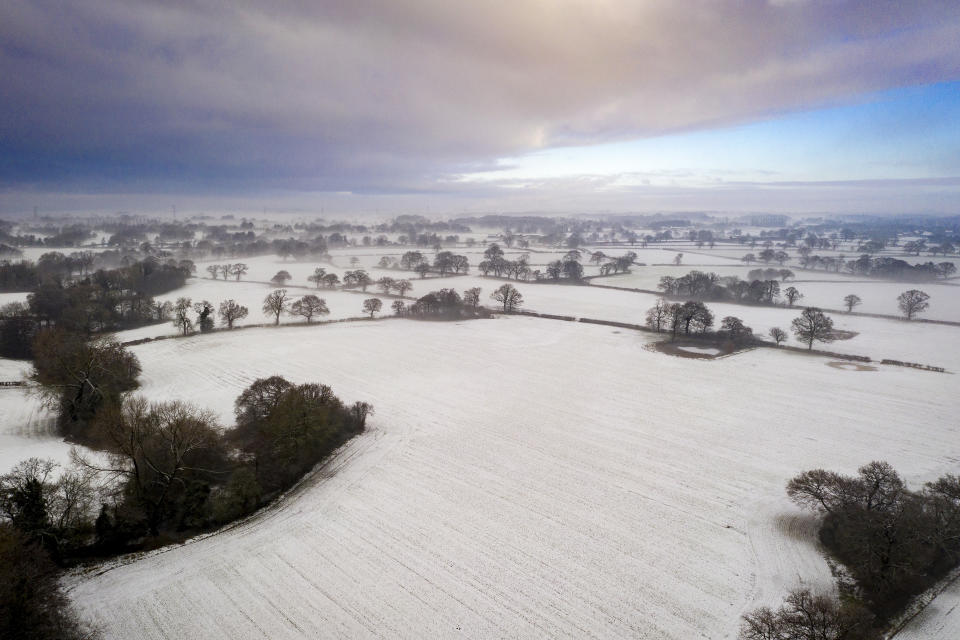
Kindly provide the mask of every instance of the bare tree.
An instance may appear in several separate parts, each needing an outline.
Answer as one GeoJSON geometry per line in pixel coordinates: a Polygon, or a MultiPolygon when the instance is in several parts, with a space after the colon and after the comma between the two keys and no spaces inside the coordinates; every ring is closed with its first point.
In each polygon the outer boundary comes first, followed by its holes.
{"type": "Polygon", "coordinates": [[[324,287],[332,289],[336,288],[340,284],[340,280],[338,275],[331,273],[329,273],[323,276],[323,281],[324,287]]]}
{"type": "Polygon", "coordinates": [[[274,285],[282,287],[292,278],[291,274],[285,270],[281,270],[276,273],[271,279],[271,281],[274,285]]]}
{"type": "Polygon", "coordinates": [[[286,312],[289,308],[290,300],[286,289],[276,289],[265,297],[263,302],[262,309],[265,315],[275,315],[275,325],[279,325],[279,319],[282,313],[286,312]]]}
{"type": "Polygon", "coordinates": [[[753,332],[751,327],[745,325],[740,318],[732,316],[727,316],[722,319],[719,333],[727,338],[734,343],[739,343],[752,337],[753,332]]]}
{"type": "Polygon", "coordinates": [[[173,304],[168,301],[154,301],[152,305],[152,310],[156,317],[156,321],[166,321],[173,310],[173,304]]]}
{"type": "Polygon", "coordinates": [[[912,289],[901,293],[898,297],[898,301],[899,307],[907,319],[911,320],[913,316],[926,310],[929,306],[929,295],[921,290],[912,289]]]}
{"type": "Polygon", "coordinates": [[[199,327],[201,332],[208,332],[213,330],[214,326],[213,313],[214,315],[214,306],[208,301],[204,300],[193,305],[193,309],[198,316],[197,324],[199,327]]]}
{"type": "Polygon", "coordinates": [[[230,266],[230,273],[235,276],[236,280],[239,281],[243,275],[247,273],[248,269],[247,265],[242,263],[237,263],[230,266]]]}
{"type": "Polygon", "coordinates": [[[475,309],[479,307],[481,288],[477,287],[464,290],[463,299],[465,306],[475,309]]]}
{"type": "Polygon", "coordinates": [[[808,349],[812,350],[812,346],[815,341],[830,342],[834,340],[832,319],[825,315],[821,309],[813,307],[809,307],[804,309],[801,315],[793,320],[791,325],[794,333],[800,342],[808,344],[808,349]]]}
{"type": "Polygon", "coordinates": [[[740,640],[804,640],[808,639],[839,640],[866,640],[879,637],[872,628],[873,616],[863,607],[854,603],[840,602],[829,596],[815,595],[808,589],[792,591],[785,600],[785,604],[776,611],[764,606],[744,616],[739,636],[740,640]]]}
{"type": "Polygon", "coordinates": [[[131,492],[138,506],[143,509],[151,534],[156,535],[176,494],[184,490],[186,478],[195,473],[209,473],[214,471],[205,467],[210,461],[210,454],[220,451],[222,447],[215,416],[210,412],[179,402],[149,404],[144,397],[135,397],[126,401],[120,411],[99,421],[102,435],[109,444],[109,464],[104,465],[97,461],[75,455],[75,460],[85,466],[127,481],[123,490],[131,492]]]}
{"type": "Polygon", "coordinates": [[[218,275],[220,272],[220,265],[210,265],[206,267],[206,271],[210,274],[213,279],[217,279],[218,275]]]}
{"type": "Polygon", "coordinates": [[[647,326],[659,333],[667,323],[670,314],[669,307],[671,306],[662,299],[657,299],[655,305],[648,310],[646,316],[646,322],[647,326]]]}
{"type": "Polygon", "coordinates": [[[855,294],[850,294],[844,297],[844,303],[847,309],[848,313],[852,312],[853,308],[860,305],[862,302],[861,298],[855,294]]]}
{"type": "Polygon", "coordinates": [[[350,408],[351,413],[357,421],[358,425],[362,430],[365,426],[365,423],[368,416],[374,414],[374,409],[372,405],[366,402],[356,401],[350,408]]]}
{"type": "Polygon", "coordinates": [[[413,287],[412,283],[406,279],[398,279],[393,282],[393,289],[396,290],[398,295],[404,296],[408,290],[409,292],[413,287]]]}
{"type": "Polygon", "coordinates": [[[324,278],[326,274],[326,270],[322,267],[318,267],[314,269],[314,273],[308,276],[307,280],[311,282],[315,282],[317,287],[320,288],[324,281],[324,278]]]}
{"type": "Polygon", "coordinates": [[[385,295],[389,293],[391,289],[395,288],[396,281],[392,278],[388,277],[383,277],[378,279],[376,283],[377,287],[380,288],[385,295]]]}
{"type": "Polygon", "coordinates": [[[402,316],[406,309],[406,307],[403,300],[398,299],[393,301],[391,306],[396,316],[402,316]]]}
{"type": "Polygon", "coordinates": [[[306,318],[307,323],[311,322],[313,316],[320,315],[326,315],[330,313],[325,300],[309,293],[293,303],[290,308],[291,315],[298,315],[306,318]]]}
{"type": "Polygon", "coordinates": [[[248,309],[244,306],[238,304],[232,299],[221,302],[218,313],[222,323],[227,325],[228,329],[232,329],[234,325],[235,321],[245,318],[248,314],[248,309]]]}
{"type": "Polygon", "coordinates": [[[769,330],[768,334],[775,342],[778,347],[782,342],[787,341],[788,335],[783,329],[778,327],[773,327],[769,330]]]}
{"type": "Polygon", "coordinates": [[[508,312],[513,311],[523,304],[523,298],[519,291],[511,284],[504,284],[491,294],[491,298],[502,304],[504,312],[508,312]]]}
{"type": "Polygon", "coordinates": [[[784,292],[784,297],[788,300],[788,305],[792,307],[795,301],[803,297],[799,290],[792,286],[787,288],[784,292]]]}
{"type": "Polygon", "coordinates": [[[192,306],[191,298],[181,297],[176,300],[173,308],[174,318],[173,323],[181,331],[183,335],[189,334],[193,328],[193,323],[189,316],[192,306]]]}
{"type": "Polygon", "coordinates": [[[362,269],[357,269],[359,270],[345,272],[343,280],[345,288],[355,288],[360,287],[365,293],[368,286],[373,282],[372,279],[366,271],[362,269]]]}
{"type": "Polygon", "coordinates": [[[364,301],[362,306],[364,313],[369,313],[371,318],[375,315],[374,314],[380,311],[382,307],[382,301],[376,298],[371,298],[364,301]]]}

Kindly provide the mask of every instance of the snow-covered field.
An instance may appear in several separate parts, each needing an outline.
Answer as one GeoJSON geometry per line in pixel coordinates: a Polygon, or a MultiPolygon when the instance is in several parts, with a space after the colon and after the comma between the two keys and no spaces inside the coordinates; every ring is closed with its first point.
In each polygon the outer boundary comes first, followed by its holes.
{"type": "MultiPolygon", "coordinates": [[[[0,474],[5,473],[20,461],[31,457],[50,458],[64,464],[68,460],[70,446],[54,433],[54,424],[51,415],[42,405],[37,396],[26,387],[0,387],[0,474]]],[[[4,359],[0,357],[0,381],[10,382],[23,380],[32,368],[29,362],[4,359]]]]}
{"type": "Polygon", "coordinates": [[[0,307],[14,302],[26,303],[29,292],[10,292],[8,293],[0,293],[0,307]]]}
{"type": "Polygon", "coordinates": [[[955,640],[960,637],[960,579],[942,592],[915,618],[908,623],[902,631],[894,636],[898,640],[955,640]]]}
{"type": "Polygon", "coordinates": [[[886,459],[916,483],[956,469],[956,385],[955,376],[888,367],[873,371],[846,371],[826,366],[826,359],[764,349],[710,361],[676,358],[645,349],[651,336],[613,328],[518,317],[456,323],[423,323],[401,320],[295,329],[253,329],[135,346],[143,365],[143,392],[150,397],[192,400],[231,419],[233,399],[255,377],[281,373],[293,380],[325,382],[347,400],[370,400],[378,410],[369,429],[285,501],[236,527],[132,562],[68,578],[69,594],[85,617],[100,626],[107,638],[526,637],[734,638],[741,613],[759,604],[773,604],[801,580],[830,589],[829,568],[811,541],[811,522],[789,505],[782,488],[799,469],[822,467],[848,472],[871,459],[886,459]]]}

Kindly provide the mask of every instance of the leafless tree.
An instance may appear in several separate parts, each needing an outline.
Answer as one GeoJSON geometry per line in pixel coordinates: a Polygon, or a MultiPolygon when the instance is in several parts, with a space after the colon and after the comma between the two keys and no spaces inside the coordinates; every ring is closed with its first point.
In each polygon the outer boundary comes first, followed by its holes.
{"type": "Polygon", "coordinates": [[[844,303],[847,309],[848,313],[852,312],[853,308],[860,305],[862,302],[861,298],[855,294],[850,294],[844,297],[844,303]]]}
{"type": "Polygon", "coordinates": [[[305,317],[307,322],[310,323],[312,318],[317,315],[326,315],[330,313],[325,300],[309,293],[293,303],[290,309],[291,314],[305,317]]]}
{"type": "Polygon", "coordinates": [[[218,313],[223,324],[226,324],[229,329],[233,328],[235,321],[245,318],[248,314],[248,309],[244,306],[238,304],[233,299],[229,299],[220,304],[218,313]]]}
{"type": "Polygon", "coordinates": [[[193,328],[193,323],[189,316],[192,306],[191,298],[181,297],[176,300],[173,310],[174,316],[173,324],[179,328],[183,335],[189,334],[193,328]]]}
{"type": "Polygon", "coordinates": [[[320,288],[324,281],[324,278],[326,274],[326,270],[321,267],[316,267],[314,273],[307,277],[308,281],[316,283],[317,288],[320,288]]]}
{"type": "Polygon", "coordinates": [[[513,311],[523,304],[523,298],[519,291],[511,284],[504,284],[491,294],[491,298],[502,304],[504,312],[508,312],[513,311]]]}
{"type": "Polygon", "coordinates": [[[398,295],[403,296],[414,287],[409,280],[405,279],[398,279],[393,282],[393,289],[396,290],[398,295]]]}
{"type": "Polygon", "coordinates": [[[375,313],[380,311],[382,307],[382,301],[376,298],[371,298],[364,301],[362,306],[364,313],[369,313],[371,318],[373,317],[375,313]]]}
{"type": "Polygon", "coordinates": [[[829,596],[813,594],[809,589],[792,591],[787,597],[783,606],[777,611],[764,607],[744,616],[739,636],[740,640],[871,640],[879,637],[872,628],[873,616],[864,607],[851,603],[842,603],[829,596]]]}
{"type": "Polygon", "coordinates": [[[278,325],[281,314],[288,310],[290,302],[290,298],[286,289],[277,289],[267,295],[264,299],[262,307],[264,315],[274,315],[275,319],[275,325],[278,325]]]}
{"type": "Polygon", "coordinates": [[[281,270],[276,273],[271,279],[271,283],[277,286],[283,287],[288,281],[292,279],[291,274],[285,270],[281,270]]]}
{"type": "Polygon", "coordinates": [[[658,299],[653,307],[647,310],[646,321],[647,326],[659,333],[666,324],[669,316],[669,304],[662,299],[658,299]]]}
{"type": "Polygon", "coordinates": [[[237,263],[230,266],[230,273],[235,276],[236,280],[239,281],[243,275],[247,273],[248,269],[247,265],[242,263],[237,263]]]}
{"type": "Polygon", "coordinates": [[[911,320],[913,316],[926,310],[929,306],[930,295],[920,290],[913,289],[901,293],[898,297],[898,301],[899,307],[907,319],[911,320]]]}
{"type": "Polygon", "coordinates": [[[463,299],[465,306],[475,309],[479,307],[481,288],[477,287],[464,290],[463,299]]]}
{"type": "Polygon", "coordinates": [[[825,315],[821,309],[813,307],[809,307],[804,309],[801,315],[792,321],[792,330],[800,342],[808,344],[808,349],[812,350],[812,346],[815,341],[830,342],[834,340],[832,319],[825,315]]]}
{"type": "Polygon", "coordinates": [[[803,297],[799,290],[792,286],[787,288],[784,292],[783,296],[787,299],[789,307],[794,305],[795,301],[803,297]]]}

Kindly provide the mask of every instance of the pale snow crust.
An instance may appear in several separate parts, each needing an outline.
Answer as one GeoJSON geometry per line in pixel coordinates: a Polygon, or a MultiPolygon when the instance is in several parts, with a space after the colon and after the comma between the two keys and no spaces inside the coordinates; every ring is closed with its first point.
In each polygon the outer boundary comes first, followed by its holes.
{"type": "Polygon", "coordinates": [[[398,321],[226,333],[135,346],[144,367],[143,391],[150,399],[187,399],[214,410],[229,424],[234,397],[255,378],[275,374],[329,384],[346,400],[368,400],[378,409],[368,430],[280,505],[215,535],[68,579],[69,592],[85,618],[103,628],[106,638],[492,637],[735,638],[741,614],[758,604],[776,605],[788,589],[804,583],[824,591],[832,588],[831,572],[812,539],[813,520],[790,505],[782,491],[787,478],[802,469],[820,467],[850,472],[871,459],[886,459],[916,483],[955,469],[955,376],[890,367],[864,372],[831,369],[826,359],[764,349],[710,361],[671,357],[644,348],[651,336],[607,327],[513,317],[457,323],[398,321]]]}
{"type": "Polygon", "coordinates": [[[955,640],[960,637],[960,580],[958,580],[938,595],[917,617],[910,621],[902,631],[895,636],[897,640],[955,640]]]}

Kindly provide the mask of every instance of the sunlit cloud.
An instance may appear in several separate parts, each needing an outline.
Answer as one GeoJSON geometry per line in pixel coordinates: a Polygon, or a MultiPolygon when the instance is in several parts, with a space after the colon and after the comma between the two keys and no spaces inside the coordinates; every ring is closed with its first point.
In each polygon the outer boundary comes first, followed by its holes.
{"type": "MultiPolygon", "coordinates": [[[[771,166],[749,146],[706,163],[702,151],[668,151],[625,162],[612,147],[778,119],[787,114],[855,103],[878,91],[960,79],[960,19],[950,2],[601,2],[593,1],[484,3],[424,2],[125,2],[105,0],[69,4],[16,0],[5,5],[0,23],[0,185],[9,191],[130,193],[235,194],[352,192],[358,194],[448,193],[466,176],[491,188],[512,179],[510,166],[534,172],[525,179],[587,175],[645,175],[653,186],[683,186],[679,175],[668,185],[670,171],[689,170],[688,186],[705,186],[734,174],[749,180],[786,171],[791,179],[827,179],[808,159],[795,155],[790,166],[771,166]],[[559,164],[556,157],[591,148],[612,153],[591,169],[559,164]]],[[[858,169],[839,178],[870,178],[858,169]]],[[[882,178],[912,177],[889,170],[882,178]]]]}

